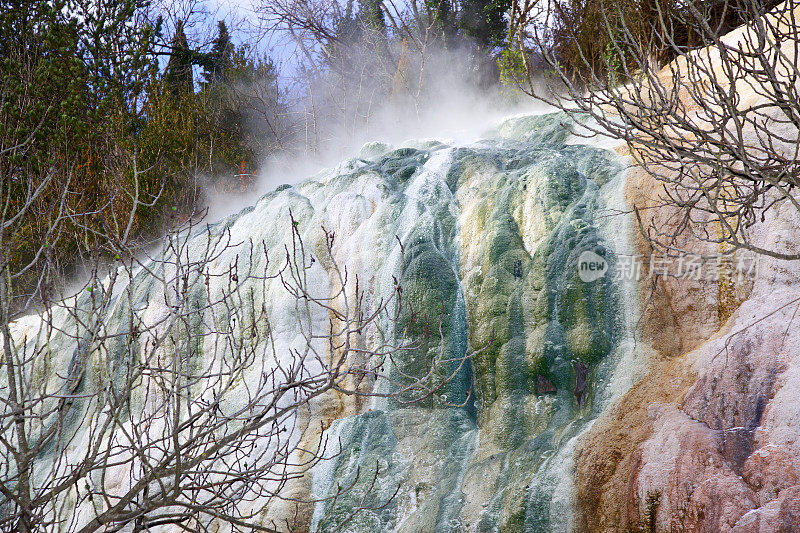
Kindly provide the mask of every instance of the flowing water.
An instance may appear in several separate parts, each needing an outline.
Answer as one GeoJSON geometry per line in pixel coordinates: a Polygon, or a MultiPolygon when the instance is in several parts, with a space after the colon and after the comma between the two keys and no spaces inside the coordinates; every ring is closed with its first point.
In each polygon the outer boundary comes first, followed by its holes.
{"type": "MultiPolygon", "coordinates": [[[[400,274],[404,297],[421,316],[442,317],[443,345],[428,341],[416,350],[398,355],[392,372],[397,376],[420,374],[441,348],[452,359],[477,351],[434,398],[410,405],[383,398],[344,406],[327,432],[331,442],[341,443],[341,454],[314,467],[310,490],[321,502],[314,508],[311,531],[329,531],[341,526],[344,531],[570,531],[574,505],[573,456],[577,439],[609,404],[633,383],[640,357],[632,335],[636,304],[636,282],[614,275],[619,258],[631,253],[632,228],[624,197],[625,174],[621,160],[607,149],[574,143],[562,125],[567,116],[557,113],[508,119],[475,143],[455,146],[431,140],[406,143],[398,148],[378,143],[366,145],[358,156],[297,185],[279,187],[249,208],[195,234],[185,252],[187,259],[205,252],[211,236],[229,230],[232,242],[253,243],[279,253],[291,240],[288,213],[293,212],[300,234],[311,247],[320,245],[322,225],[335,233],[334,258],[363,282],[372,303],[392,294],[392,277],[400,274]],[[579,274],[579,257],[590,250],[608,265],[608,274],[587,282],[579,274]],[[336,500],[325,500],[342,486],[354,487],[336,500]],[[356,507],[371,507],[345,522],[356,507]]],[[[251,307],[267,306],[276,343],[274,357],[304,344],[296,325],[306,319],[324,329],[327,319],[324,311],[305,317],[277,279],[247,287],[251,307]]],[[[142,273],[132,296],[102,311],[109,325],[131,308],[151,317],[167,311],[157,285],[142,273]]],[[[242,269],[270,271],[275,265],[261,264],[235,247],[224,250],[211,267],[237,261],[242,269]]],[[[331,275],[319,261],[308,271],[310,288],[322,295],[331,290],[331,275]]],[[[186,338],[174,342],[199,342],[194,350],[208,355],[217,349],[212,338],[196,341],[203,324],[187,325],[186,338]]],[[[74,367],[81,364],[80,347],[69,343],[59,349],[74,367]]],[[[412,323],[407,313],[400,317],[397,327],[412,323]]],[[[30,323],[16,326],[21,333],[34,327],[30,323]]],[[[225,289],[211,285],[203,289],[212,293],[225,289]]]]}
{"type": "MultiPolygon", "coordinates": [[[[380,481],[366,501],[373,506],[392,500],[377,512],[364,511],[343,527],[348,531],[570,531],[573,505],[572,456],[577,438],[612,400],[632,384],[638,368],[632,321],[636,311],[635,281],[614,275],[617,255],[632,254],[630,220],[625,210],[623,165],[613,153],[590,146],[569,144],[561,113],[507,120],[482,141],[467,146],[421,145],[373,154],[350,183],[378,174],[393,194],[384,200],[396,205],[391,218],[380,223],[408,244],[403,284],[410,288],[415,305],[433,314],[441,301],[447,309],[446,345],[453,354],[478,349],[491,340],[488,350],[478,353],[445,397],[457,404],[474,378],[474,392],[465,408],[436,406],[425,409],[374,401],[372,410],[336,421],[331,431],[342,442],[343,452],[336,460],[318,465],[314,473],[314,494],[321,498],[333,495],[333,481],[352,483],[358,470],[362,479],[349,496],[317,505],[312,530],[332,530],[362,499],[378,464],[380,481]],[[578,275],[578,259],[584,251],[593,251],[608,262],[608,275],[586,283],[578,275]]],[[[431,354],[416,353],[403,363],[408,371],[431,354]]]]}

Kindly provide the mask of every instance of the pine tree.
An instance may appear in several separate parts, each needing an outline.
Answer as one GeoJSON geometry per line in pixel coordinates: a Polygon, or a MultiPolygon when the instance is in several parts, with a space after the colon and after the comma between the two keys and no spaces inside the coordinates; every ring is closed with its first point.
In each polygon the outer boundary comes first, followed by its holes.
{"type": "Polygon", "coordinates": [[[474,40],[481,49],[490,50],[504,45],[507,30],[504,15],[511,6],[511,0],[463,0],[459,26],[466,36],[474,40]]]}
{"type": "Polygon", "coordinates": [[[442,37],[446,45],[454,40],[457,33],[457,29],[452,5],[450,0],[426,0],[425,4],[428,14],[436,29],[442,37]]]}
{"type": "Polygon", "coordinates": [[[172,41],[171,47],[170,58],[166,68],[165,77],[165,82],[168,89],[176,102],[183,96],[194,91],[193,70],[191,51],[184,30],[184,25],[182,21],[178,21],[172,41]]]}
{"type": "Polygon", "coordinates": [[[385,34],[387,26],[384,17],[382,0],[359,0],[359,19],[362,25],[369,29],[380,33],[385,34]]]}
{"type": "Polygon", "coordinates": [[[205,58],[202,62],[205,68],[204,75],[205,81],[212,84],[226,78],[232,67],[234,48],[225,21],[218,21],[218,33],[213,43],[211,52],[205,58]]]}

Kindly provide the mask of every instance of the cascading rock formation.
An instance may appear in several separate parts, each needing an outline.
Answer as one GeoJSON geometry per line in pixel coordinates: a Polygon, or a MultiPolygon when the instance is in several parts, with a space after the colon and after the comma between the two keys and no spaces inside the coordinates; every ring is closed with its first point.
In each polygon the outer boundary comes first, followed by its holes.
{"type": "MultiPolygon", "coordinates": [[[[619,363],[631,359],[629,312],[631,287],[611,274],[589,282],[581,280],[578,257],[586,251],[598,254],[612,273],[617,252],[631,253],[622,189],[625,172],[616,154],[591,146],[567,144],[566,115],[556,114],[509,119],[482,141],[459,148],[438,143],[410,143],[399,149],[369,144],[357,159],[314,182],[295,187],[292,192],[315,199],[322,190],[330,190],[323,220],[363,243],[363,234],[378,234],[384,258],[398,257],[394,234],[406,245],[402,283],[414,307],[433,317],[442,301],[446,312],[445,344],[454,357],[468,349],[478,352],[444,394],[448,403],[461,404],[472,379],[475,387],[465,407],[405,406],[375,400],[370,411],[336,420],[330,429],[344,448],[336,460],[319,464],[313,474],[313,496],[331,497],[337,482],[349,485],[360,470],[364,487],[336,500],[317,504],[311,531],[329,531],[348,515],[367,489],[377,461],[381,466],[378,487],[369,497],[370,504],[392,500],[379,512],[363,511],[346,526],[347,531],[540,531],[569,530],[574,490],[570,480],[575,440],[627,382],[619,363]],[[380,197],[365,194],[371,189],[383,191],[380,197]]],[[[366,253],[349,248],[347,257],[366,253]]],[[[408,374],[420,362],[409,360],[408,374]]]]}
{"type": "MultiPolygon", "coordinates": [[[[278,254],[291,237],[288,223],[290,211],[305,242],[318,244],[323,226],[336,236],[332,258],[361,280],[374,301],[389,295],[392,276],[399,275],[404,297],[418,316],[442,317],[442,339],[394,357],[397,375],[418,375],[439,349],[454,359],[476,353],[434,397],[412,405],[375,397],[364,405],[348,404],[331,394],[315,403],[315,415],[327,419],[329,440],[341,443],[341,453],[314,466],[306,496],[319,499],[307,524],[311,531],[336,530],[358,505],[368,507],[343,526],[349,531],[568,531],[575,504],[572,477],[575,441],[630,382],[631,346],[632,286],[612,275],[617,253],[629,253],[630,224],[624,203],[622,161],[616,154],[596,147],[568,143],[567,115],[555,113],[508,119],[478,142],[456,147],[437,141],[411,141],[398,148],[378,143],[367,144],[356,157],[295,186],[281,186],[244,211],[198,232],[188,243],[187,260],[204,252],[209,236],[229,232],[233,243],[251,242],[278,254]],[[609,274],[586,282],[580,276],[579,256],[588,251],[607,266],[609,274]],[[333,500],[337,486],[353,487],[333,500]]],[[[265,304],[279,353],[297,342],[294,302],[276,279],[249,303],[255,309],[265,304]]],[[[141,306],[143,315],[164,314],[156,283],[140,273],[131,307],[141,306]]],[[[321,260],[308,270],[309,284],[325,292],[330,280],[321,260]]],[[[214,261],[225,266],[235,256],[240,269],[259,269],[264,265],[243,263],[247,255],[234,246],[214,261]]],[[[72,373],[83,364],[78,348],[69,343],[63,358],[72,373]]],[[[124,321],[127,307],[119,302],[103,312],[109,325],[124,321]]],[[[209,353],[217,348],[200,343],[195,349],[209,353]]],[[[201,335],[200,323],[188,335],[201,335]]],[[[324,324],[325,316],[309,317],[324,324]]]]}
{"type": "MultiPolygon", "coordinates": [[[[323,239],[322,227],[336,235],[332,258],[362,283],[367,307],[391,295],[395,275],[417,316],[441,317],[442,344],[425,344],[393,357],[396,376],[421,374],[440,349],[451,359],[474,354],[435,396],[411,405],[380,396],[361,401],[331,393],[314,400],[306,427],[320,427],[340,452],[316,465],[286,488],[294,498],[313,500],[298,523],[310,531],[492,532],[609,531],[640,527],[649,494],[661,506],[650,508],[658,524],[694,523],[733,524],[773,501],[789,501],[787,475],[764,474],[760,488],[746,479],[749,459],[731,466],[723,449],[727,426],[776,422],[767,402],[777,389],[760,390],[758,421],[712,417],[710,371],[687,363],[659,364],[652,345],[672,335],[685,340],[672,356],[695,348],[722,326],[730,314],[692,337],[678,313],[702,323],[702,310],[718,305],[716,295],[688,305],[673,288],[656,303],[673,315],[640,321],[650,285],[624,272],[623,263],[637,254],[637,229],[630,201],[631,172],[622,156],[569,133],[567,115],[559,112],[510,118],[472,144],[454,145],[435,140],[409,141],[398,147],[371,142],[355,157],[294,186],[282,185],[250,207],[192,235],[187,254],[202,253],[209,234],[229,232],[232,243],[252,243],[278,255],[292,239],[289,212],[310,250],[323,239]],[[694,431],[680,438],[709,449],[709,466],[681,466],[676,458],[692,455],[687,447],[659,448],[673,433],[694,431]],[[722,500],[749,491],[739,507],[695,512],[693,506],[722,500]],[[706,495],[700,487],[704,479],[734,479],[706,495]],[[682,410],[691,413],[693,425],[681,425],[682,410]],[[768,496],[766,480],[781,478],[768,496]],[[691,491],[680,484],[683,478],[697,483],[691,491]],[[332,499],[343,485],[351,489],[332,499]]],[[[277,356],[298,344],[296,301],[275,278],[247,294],[248,305],[268,312],[277,356]]],[[[166,313],[155,282],[141,282],[129,304],[145,317],[166,313]]],[[[209,268],[221,268],[235,259],[242,269],[267,269],[234,246],[217,257],[209,268]]],[[[307,270],[308,284],[321,294],[331,290],[331,273],[322,259],[307,270]]],[[[75,344],[52,347],[65,370],[81,364],[75,344]]],[[[264,524],[279,523],[294,511],[278,504],[264,513],[264,524]]],[[[35,319],[15,324],[15,339],[34,339],[35,319]]],[[[766,436],[746,444],[751,458],[770,446],[766,436]]],[[[120,303],[105,311],[110,325],[126,316],[120,303]]],[[[699,349],[691,361],[712,358],[709,369],[720,362],[699,349]]],[[[200,340],[196,349],[208,356],[216,347],[200,340]]],[[[326,313],[305,318],[326,327],[326,313]]],[[[752,376],[761,373],[757,362],[750,364],[752,376]]],[[[189,327],[199,338],[203,324],[189,327]]],[[[769,387],[781,382],[776,369],[769,387]]]]}

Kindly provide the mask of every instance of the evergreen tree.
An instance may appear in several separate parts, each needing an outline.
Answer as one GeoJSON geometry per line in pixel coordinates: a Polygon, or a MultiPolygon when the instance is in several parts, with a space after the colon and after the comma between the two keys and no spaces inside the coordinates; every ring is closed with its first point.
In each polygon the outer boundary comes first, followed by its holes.
{"type": "Polygon", "coordinates": [[[505,42],[507,29],[504,15],[511,6],[511,0],[462,0],[462,6],[459,26],[465,35],[473,40],[481,48],[488,51],[503,46],[505,42]]]}
{"type": "Polygon", "coordinates": [[[211,52],[204,57],[201,61],[204,67],[204,77],[207,83],[213,83],[225,79],[233,64],[234,47],[229,33],[225,21],[222,20],[218,22],[218,33],[213,43],[211,52]]]}
{"type": "Polygon", "coordinates": [[[359,19],[362,25],[370,30],[385,34],[387,28],[382,6],[383,6],[382,0],[359,0],[359,19]]]}
{"type": "Polygon", "coordinates": [[[457,30],[453,9],[450,0],[426,0],[425,4],[428,14],[429,19],[431,19],[437,31],[442,37],[445,44],[452,42],[456,36],[457,30]]]}
{"type": "MultiPolygon", "coordinates": [[[[0,5],[0,101],[4,102],[0,120],[0,197],[10,200],[11,209],[20,207],[32,190],[43,187],[36,200],[19,219],[13,239],[6,239],[3,244],[14,266],[38,257],[36,265],[18,276],[19,287],[27,287],[49,265],[73,265],[81,252],[95,248],[95,236],[130,204],[130,198],[115,191],[131,189],[130,155],[135,149],[135,134],[141,123],[140,114],[145,82],[152,74],[156,65],[152,51],[154,27],[139,17],[143,1],[110,0],[100,3],[88,0],[5,0],[0,5]],[[60,209],[87,215],[70,217],[69,223],[60,224],[57,243],[43,233],[60,209]],[[52,247],[45,262],[38,246],[49,239],[52,247]],[[58,198],[66,198],[68,205],[60,205],[58,198]]],[[[159,187],[143,179],[138,183],[141,194],[157,194],[159,187]]]]}
{"type": "Polygon", "coordinates": [[[179,100],[181,96],[191,93],[194,89],[192,56],[184,30],[184,25],[182,21],[178,21],[172,41],[171,47],[170,58],[166,68],[165,77],[166,86],[172,95],[175,101],[179,100]]]}
{"type": "Polygon", "coordinates": [[[70,16],[79,21],[82,58],[90,73],[89,90],[94,99],[92,110],[97,120],[106,123],[110,114],[124,110],[127,119],[134,118],[140,105],[145,86],[152,72],[158,70],[153,50],[154,37],[159,28],[153,26],[147,18],[145,11],[149,4],[149,0],[72,0],[68,3],[70,16]]]}

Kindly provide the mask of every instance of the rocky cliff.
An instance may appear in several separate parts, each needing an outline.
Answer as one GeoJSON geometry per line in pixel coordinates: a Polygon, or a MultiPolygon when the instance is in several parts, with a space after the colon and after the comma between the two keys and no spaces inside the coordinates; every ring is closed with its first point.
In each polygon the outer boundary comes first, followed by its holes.
{"type": "MultiPolygon", "coordinates": [[[[794,531],[800,529],[800,450],[797,439],[800,434],[800,407],[797,402],[799,357],[796,318],[800,302],[799,265],[759,255],[754,261],[733,260],[714,266],[713,276],[670,276],[648,271],[648,282],[639,286],[642,314],[638,334],[651,348],[648,371],[582,438],[576,453],[580,531],[648,530],[661,531],[794,531]]],[[[751,243],[794,254],[800,242],[798,210],[788,205],[767,213],[747,231],[751,243]]],[[[633,170],[626,189],[629,203],[648,215],[648,221],[665,228],[674,223],[674,212],[664,206],[665,185],[640,170],[633,170]]],[[[771,102],[770,89],[740,78],[736,87],[738,109],[745,113],[771,102]]],[[[675,245],[710,257],[730,250],[682,236],[675,245]]],[[[743,27],[724,37],[725,44],[735,47],[754,38],[750,28],[743,27]]],[[[718,52],[700,51],[711,71],[722,68],[718,52]]],[[[776,25],[791,24],[799,9],[789,5],[776,25]]],[[[780,42],[782,53],[796,61],[795,42],[780,42]]],[[[662,70],[662,82],[669,86],[676,71],[673,65],[662,70]]],[[[788,124],[774,134],[796,139],[797,130],[788,124]]],[[[651,254],[648,242],[639,237],[637,251],[644,256],[651,254]]],[[[698,102],[685,101],[688,110],[700,112],[698,102]]],[[[793,146],[785,146],[786,155],[792,159],[793,146]]],[[[744,139],[754,134],[745,127],[744,139]]]]}

